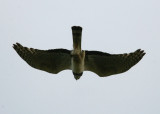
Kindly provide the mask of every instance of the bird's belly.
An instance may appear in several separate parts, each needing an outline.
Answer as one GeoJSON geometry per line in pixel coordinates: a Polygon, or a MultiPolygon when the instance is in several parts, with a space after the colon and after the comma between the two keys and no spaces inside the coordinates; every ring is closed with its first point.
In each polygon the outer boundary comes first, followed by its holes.
{"type": "Polygon", "coordinates": [[[82,73],[84,70],[84,60],[79,59],[75,58],[72,58],[71,62],[72,66],[71,64],[72,68],[72,71],[75,73],[82,73]]]}

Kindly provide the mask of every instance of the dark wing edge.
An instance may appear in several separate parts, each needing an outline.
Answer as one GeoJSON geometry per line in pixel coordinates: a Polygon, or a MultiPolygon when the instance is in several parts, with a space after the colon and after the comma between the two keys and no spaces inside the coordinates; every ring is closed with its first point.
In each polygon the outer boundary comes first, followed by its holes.
{"type": "Polygon", "coordinates": [[[87,71],[91,71],[95,73],[101,77],[109,76],[112,75],[122,73],[127,71],[141,60],[146,53],[145,54],[144,50],[139,49],[134,52],[130,53],[118,54],[112,54],[96,51],[85,51],[86,56],[85,63],[85,70],[87,71]]]}
{"type": "Polygon", "coordinates": [[[66,49],[60,49],[44,50],[34,49],[32,48],[24,47],[19,43],[15,43],[17,44],[13,44],[13,47],[20,57],[30,65],[31,67],[41,70],[51,73],[53,73],[55,74],[63,70],[70,69],[71,69],[71,57],[70,55],[71,51],[66,49]]]}

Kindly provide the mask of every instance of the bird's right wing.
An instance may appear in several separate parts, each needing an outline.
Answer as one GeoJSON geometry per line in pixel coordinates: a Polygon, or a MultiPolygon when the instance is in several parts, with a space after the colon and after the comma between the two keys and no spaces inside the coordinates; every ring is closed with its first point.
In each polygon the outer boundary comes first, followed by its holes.
{"type": "Polygon", "coordinates": [[[136,52],[125,54],[110,54],[97,51],[85,51],[85,70],[87,71],[91,71],[102,77],[103,77],[115,74],[122,73],[128,70],[133,66],[139,62],[145,54],[143,50],[138,49],[138,50],[134,51],[136,52]]]}
{"type": "Polygon", "coordinates": [[[26,61],[30,66],[35,68],[38,69],[51,73],[57,73],[63,70],[70,69],[71,69],[71,59],[70,52],[71,52],[70,50],[62,49],[46,50],[40,50],[31,48],[23,47],[21,44],[17,43],[13,45],[13,47],[22,59],[26,61]]]}

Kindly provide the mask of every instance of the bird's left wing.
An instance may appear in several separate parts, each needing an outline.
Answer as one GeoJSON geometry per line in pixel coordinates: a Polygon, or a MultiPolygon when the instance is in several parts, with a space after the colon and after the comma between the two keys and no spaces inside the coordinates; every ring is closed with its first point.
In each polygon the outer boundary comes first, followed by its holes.
{"type": "Polygon", "coordinates": [[[87,71],[91,71],[95,73],[101,77],[107,76],[115,74],[122,73],[128,70],[133,66],[139,62],[145,54],[143,50],[142,50],[139,49],[134,52],[126,54],[110,54],[97,51],[85,51],[85,70],[87,71]]]}
{"type": "Polygon", "coordinates": [[[26,61],[30,66],[35,68],[38,69],[51,73],[53,73],[55,74],[63,70],[70,69],[71,69],[71,58],[70,53],[71,51],[66,49],[62,49],[46,50],[40,50],[31,48],[23,47],[21,44],[17,43],[13,45],[13,47],[22,59],[26,61]]]}

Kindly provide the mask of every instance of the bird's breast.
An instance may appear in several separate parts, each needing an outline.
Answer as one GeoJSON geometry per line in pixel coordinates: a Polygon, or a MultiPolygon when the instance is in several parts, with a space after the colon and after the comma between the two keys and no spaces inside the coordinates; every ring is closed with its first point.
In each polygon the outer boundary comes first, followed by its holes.
{"type": "Polygon", "coordinates": [[[75,73],[82,73],[84,69],[84,57],[83,57],[79,54],[75,54],[77,55],[73,55],[71,59],[72,72],[73,71],[75,73]]]}

